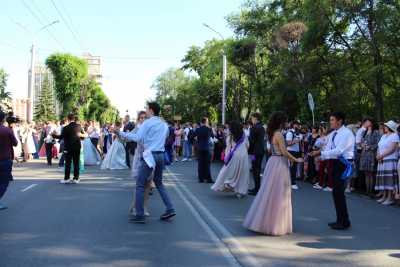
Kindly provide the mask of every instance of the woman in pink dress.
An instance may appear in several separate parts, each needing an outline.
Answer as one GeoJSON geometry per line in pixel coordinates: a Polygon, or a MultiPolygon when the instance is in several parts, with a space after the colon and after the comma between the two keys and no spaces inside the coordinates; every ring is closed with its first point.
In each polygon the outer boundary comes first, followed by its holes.
{"type": "Polygon", "coordinates": [[[287,120],[286,114],[280,112],[275,112],[270,119],[267,130],[268,139],[271,145],[271,150],[272,154],[268,161],[264,171],[261,187],[254,200],[245,218],[243,226],[252,231],[274,236],[279,236],[292,233],[292,214],[291,191],[291,184],[289,167],[288,163],[288,159],[294,162],[301,162],[304,160],[295,158],[287,151],[283,135],[281,132],[287,120]]]}

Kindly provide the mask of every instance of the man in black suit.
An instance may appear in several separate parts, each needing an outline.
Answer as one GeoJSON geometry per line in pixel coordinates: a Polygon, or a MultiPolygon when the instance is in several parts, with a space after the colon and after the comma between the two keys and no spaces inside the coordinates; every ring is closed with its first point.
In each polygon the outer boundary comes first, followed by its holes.
{"type": "Polygon", "coordinates": [[[249,147],[248,151],[252,158],[252,168],[254,183],[254,189],[248,191],[250,195],[256,195],[260,187],[260,183],[261,181],[260,177],[262,161],[265,153],[265,147],[264,149],[265,141],[265,130],[261,122],[261,113],[252,113],[251,120],[253,125],[250,130],[249,143],[249,147]]]}
{"type": "Polygon", "coordinates": [[[195,130],[195,136],[197,140],[198,160],[198,178],[200,183],[204,183],[205,181],[208,183],[214,183],[211,177],[210,164],[211,159],[210,150],[210,138],[214,136],[211,129],[208,125],[208,118],[204,117],[201,121],[201,126],[195,130]]]}
{"type": "MultiPolygon", "coordinates": [[[[130,141],[128,143],[127,141],[125,146],[126,158],[126,163],[129,168],[131,168],[131,157],[132,159],[137,145],[136,142],[130,141]]],[[[124,119],[124,123],[123,132],[130,132],[135,128],[135,124],[134,123],[130,121],[130,116],[128,115],[126,115],[124,119]]]]}
{"type": "Polygon", "coordinates": [[[52,137],[59,139],[64,139],[64,145],[65,165],[65,174],[64,179],[60,181],[62,184],[73,183],[79,183],[79,164],[81,145],[81,138],[86,137],[80,125],[76,123],[77,119],[72,113],[68,117],[69,124],[63,128],[61,134],[57,136],[54,132],[52,137]],[[74,177],[72,181],[70,179],[71,165],[72,161],[74,166],[74,177]]]}

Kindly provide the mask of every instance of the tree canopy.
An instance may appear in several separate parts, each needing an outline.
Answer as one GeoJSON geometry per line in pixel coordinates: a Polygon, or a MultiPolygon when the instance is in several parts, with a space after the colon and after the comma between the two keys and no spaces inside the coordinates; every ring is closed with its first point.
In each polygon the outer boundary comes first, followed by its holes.
{"type": "MultiPolygon", "coordinates": [[[[366,115],[374,116],[378,121],[400,117],[398,106],[400,99],[399,57],[400,53],[400,2],[392,0],[387,1],[377,0],[342,0],[338,1],[320,0],[250,0],[245,2],[239,12],[228,15],[227,22],[234,32],[234,37],[223,41],[211,40],[200,47],[194,46],[189,49],[182,61],[187,92],[185,94],[194,98],[184,102],[179,100],[177,95],[172,95],[156,82],[155,86],[158,98],[162,103],[167,103],[184,116],[199,118],[205,112],[220,119],[222,79],[222,50],[228,56],[227,106],[227,120],[242,118],[246,119],[251,112],[260,111],[267,117],[274,110],[284,110],[291,119],[297,118],[311,122],[311,115],[307,103],[307,96],[310,92],[315,98],[317,119],[324,119],[327,112],[340,110],[348,114],[350,120],[359,120],[366,115]],[[203,112],[186,114],[182,106],[191,103],[189,111],[198,110],[203,112]]],[[[174,76],[169,76],[169,84],[175,84],[174,76]]],[[[175,76],[176,80],[181,81],[182,77],[175,76]]]]}

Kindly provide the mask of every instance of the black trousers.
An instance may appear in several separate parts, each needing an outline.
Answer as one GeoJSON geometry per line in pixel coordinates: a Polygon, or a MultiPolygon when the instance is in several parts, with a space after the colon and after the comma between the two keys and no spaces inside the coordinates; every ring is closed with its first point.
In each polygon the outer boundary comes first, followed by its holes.
{"type": "Polygon", "coordinates": [[[264,154],[256,154],[254,159],[252,162],[252,168],[254,184],[254,191],[257,192],[259,191],[261,180],[261,176],[260,178],[261,172],[261,167],[264,154]]]}
{"type": "Polygon", "coordinates": [[[92,143],[95,147],[97,149],[98,144],[99,140],[99,138],[90,138],[90,139],[92,143]]]}
{"type": "Polygon", "coordinates": [[[337,223],[342,224],[348,224],[350,223],[347,206],[346,202],[345,191],[347,182],[341,179],[341,177],[346,168],[345,165],[338,160],[333,160],[333,169],[332,173],[333,181],[333,198],[336,211],[337,219],[337,223]]]}
{"type": "Polygon", "coordinates": [[[6,192],[9,185],[9,181],[4,181],[0,182],[0,199],[4,196],[5,192],[6,192]]]}
{"type": "Polygon", "coordinates": [[[79,179],[79,165],[80,153],[80,149],[76,150],[66,151],[64,151],[65,159],[65,174],[64,178],[65,180],[69,180],[70,178],[71,167],[71,163],[73,162],[74,168],[74,178],[75,180],[79,179]]]}
{"type": "MultiPolygon", "coordinates": [[[[292,162],[290,167],[291,183],[293,185],[297,184],[296,183],[297,169],[297,163],[293,162],[292,162]]],[[[301,156],[301,152],[288,151],[290,154],[296,158],[302,157],[301,156]]]]}
{"type": "Polygon", "coordinates": [[[46,152],[47,162],[48,165],[52,165],[52,152],[54,144],[50,143],[45,143],[45,148],[46,152]]]}
{"type": "Polygon", "coordinates": [[[198,178],[200,182],[209,181],[213,180],[212,179],[211,176],[210,165],[210,161],[211,159],[210,154],[208,150],[201,150],[199,151],[198,152],[198,178]]]}

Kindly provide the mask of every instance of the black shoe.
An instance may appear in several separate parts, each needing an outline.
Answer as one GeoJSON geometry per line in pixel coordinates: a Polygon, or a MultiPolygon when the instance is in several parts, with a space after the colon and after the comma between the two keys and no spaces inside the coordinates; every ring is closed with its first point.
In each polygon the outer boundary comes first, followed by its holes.
{"type": "Polygon", "coordinates": [[[252,195],[253,196],[257,195],[257,191],[253,189],[254,190],[249,190],[248,193],[248,195],[252,195]]]}
{"type": "Polygon", "coordinates": [[[160,216],[160,220],[168,220],[175,216],[176,216],[176,212],[173,210],[169,211],[168,211],[163,214],[160,216]]]}
{"type": "Polygon", "coordinates": [[[201,183],[204,183],[204,180],[200,180],[197,182],[201,183]]]}
{"type": "Polygon", "coordinates": [[[129,222],[140,224],[145,224],[146,221],[144,216],[132,216],[129,218],[129,222]]]}
{"type": "Polygon", "coordinates": [[[344,224],[341,223],[337,223],[330,226],[330,227],[335,230],[345,230],[351,227],[351,224],[350,223],[344,224]]]}
{"type": "Polygon", "coordinates": [[[327,224],[329,225],[327,226],[331,227],[332,227],[332,226],[337,224],[337,222],[332,222],[327,224]]]}
{"type": "Polygon", "coordinates": [[[211,184],[215,182],[211,179],[209,181],[208,179],[206,183],[211,184]]]}

